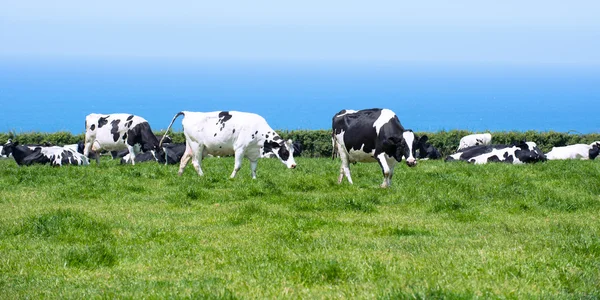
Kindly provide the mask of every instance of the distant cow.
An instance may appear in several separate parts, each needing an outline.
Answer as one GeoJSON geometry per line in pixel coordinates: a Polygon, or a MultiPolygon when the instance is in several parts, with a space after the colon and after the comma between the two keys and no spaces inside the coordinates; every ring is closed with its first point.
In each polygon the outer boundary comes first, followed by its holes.
{"type": "Polygon", "coordinates": [[[447,157],[445,161],[461,160],[476,164],[485,164],[489,162],[502,162],[514,164],[531,163],[546,160],[544,155],[534,142],[526,142],[524,141],[514,145],[479,145],[469,147],[447,157]]]}
{"type": "MultiPolygon", "coordinates": [[[[138,163],[152,161],[157,162],[160,164],[164,164],[165,160],[164,155],[158,155],[157,152],[153,151],[147,151],[149,152],[139,153],[139,154],[135,156],[135,163],[138,163]]],[[[121,158],[120,162],[121,164],[125,164],[129,163],[132,159],[130,154],[126,154],[125,156],[121,158]]]]}
{"type": "Polygon", "coordinates": [[[459,146],[457,150],[458,151],[459,151],[468,147],[480,145],[490,145],[491,143],[492,137],[490,133],[484,133],[482,134],[473,134],[465,136],[464,137],[460,139],[459,146]]]}
{"type": "Polygon", "coordinates": [[[579,159],[584,160],[592,159],[593,160],[598,156],[600,152],[600,141],[596,141],[588,145],[586,144],[577,144],[560,147],[553,147],[551,151],[546,154],[547,160],[579,159]]]}
{"type": "Polygon", "coordinates": [[[441,155],[439,151],[432,145],[428,142],[428,136],[426,135],[422,135],[418,140],[417,144],[418,158],[423,160],[430,159],[440,159],[441,155]]]}
{"type": "MultiPolygon", "coordinates": [[[[182,122],[186,139],[186,155],[192,156],[192,162],[198,174],[202,177],[203,173],[201,166],[202,159],[209,154],[217,156],[235,155],[235,163],[231,178],[235,177],[241,166],[243,157],[247,157],[250,161],[252,178],[256,178],[256,170],[258,159],[270,153],[274,153],[288,168],[295,168],[296,164],[293,155],[293,149],[291,141],[285,142],[267,123],[265,119],[257,114],[233,111],[199,112],[182,111],[175,115],[167,130],[167,133],[178,116],[184,115],[182,122]]],[[[181,175],[189,159],[182,159],[178,173],[181,175]]]]}
{"type": "MultiPolygon", "coordinates": [[[[159,151],[158,146],[158,141],[151,129],[147,121],[141,117],[130,114],[91,114],[86,117],[86,130],[84,156],[88,157],[93,144],[98,143],[98,150],[117,151],[127,149],[131,154],[131,163],[135,165],[135,155],[140,152],[153,151],[159,151]]],[[[98,157],[96,157],[97,163],[99,163],[98,157]]]]}
{"type": "Polygon", "coordinates": [[[49,164],[53,166],[72,165],[88,165],[89,163],[87,157],[71,149],[55,146],[46,147],[42,146],[19,145],[17,141],[13,143],[10,139],[4,146],[2,150],[2,154],[5,155],[12,152],[12,155],[18,165],[49,164]]]}
{"type": "Polygon", "coordinates": [[[180,163],[181,160],[183,156],[186,151],[186,144],[184,143],[176,143],[174,144],[164,144],[163,143],[162,148],[165,154],[165,163],[168,164],[175,164],[180,163]]]}
{"type": "Polygon", "coordinates": [[[342,181],[344,174],[352,185],[349,163],[358,162],[379,162],[384,176],[382,187],[388,187],[391,183],[395,165],[405,157],[407,165],[413,168],[417,163],[415,156],[417,139],[411,130],[405,130],[395,113],[388,109],[368,109],[359,111],[351,110],[343,110],[334,115],[332,122],[332,136],[333,144],[337,146],[337,150],[341,159],[340,173],[338,179],[338,184],[342,181]]]}
{"type": "MultiPolygon", "coordinates": [[[[129,149],[124,149],[126,150],[116,151],[110,151],[110,152],[112,159],[123,158],[127,156],[127,162],[131,161],[130,160],[129,149]]],[[[172,138],[167,135],[160,135],[156,136],[156,137],[159,142],[164,136],[164,139],[163,143],[172,143],[172,138]]],[[[142,161],[147,161],[149,157],[150,156],[145,156],[144,160],[135,160],[135,162],[142,161]]],[[[123,161],[120,162],[123,163],[123,161]]]]}
{"type": "MultiPolygon", "coordinates": [[[[80,141],[76,144],[68,144],[63,146],[64,148],[72,150],[82,154],[84,153],[85,143],[82,141],[80,141]]],[[[90,151],[89,158],[91,159],[95,159],[97,154],[96,151],[97,149],[96,144],[92,147],[92,151],[90,151]]]]}

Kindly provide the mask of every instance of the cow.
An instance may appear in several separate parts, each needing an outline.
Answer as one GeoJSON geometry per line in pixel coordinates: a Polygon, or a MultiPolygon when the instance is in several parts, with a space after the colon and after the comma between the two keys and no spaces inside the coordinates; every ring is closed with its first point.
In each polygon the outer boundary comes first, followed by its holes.
{"type": "Polygon", "coordinates": [[[424,160],[431,159],[439,159],[442,157],[440,153],[434,146],[429,143],[428,142],[428,135],[424,135],[419,138],[417,143],[418,159],[424,160]]]}
{"type": "MultiPolygon", "coordinates": [[[[82,154],[84,153],[85,144],[83,141],[79,141],[77,144],[71,144],[63,145],[64,148],[72,150],[82,154]]],[[[89,158],[91,159],[95,159],[97,154],[96,152],[97,146],[96,148],[95,145],[92,147],[92,151],[90,151],[89,158]]]]}
{"type": "MultiPolygon", "coordinates": [[[[117,151],[110,151],[110,152],[112,159],[123,158],[127,156],[127,159],[130,159],[129,151],[130,150],[126,149],[125,150],[117,151]]],[[[164,136],[164,142],[162,143],[171,143],[172,141],[171,137],[167,135],[157,135],[156,137],[159,142],[164,136]]],[[[147,161],[150,156],[144,156],[146,157],[142,160],[135,160],[135,162],[142,161],[147,161]]]]}
{"type": "MultiPolygon", "coordinates": [[[[153,151],[147,151],[149,152],[144,152],[139,154],[135,156],[135,162],[138,163],[152,161],[159,162],[157,163],[161,164],[165,163],[165,159],[164,155],[158,155],[157,152],[153,151]]],[[[122,157],[120,161],[121,164],[125,164],[129,163],[132,159],[130,153],[122,157]]]]}
{"type": "Polygon", "coordinates": [[[175,164],[180,163],[181,160],[183,156],[186,151],[186,144],[184,143],[174,143],[172,144],[164,144],[163,143],[162,148],[165,154],[165,164],[175,164]]]}
{"type": "Polygon", "coordinates": [[[551,151],[546,154],[546,158],[549,160],[578,159],[585,160],[591,159],[590,160],[594,159],[599,155],[600,151],[600,141],[596,141],[588,145],[586,144],[577,144],[560,147],[553,147],[551,151]]]}
{"type": "MultiPolygon", "coordinates": [[[[97,150],[117,151],[126,149],[131,153],[130,160],[133,166],[135,163],[135,155],[140,152],[153,151],[161,151],[158,147],[158,140],[152,131],[148,122],[143,118],[135,115],[119,113],[120,114],[89,114],[86,118],[86,129],[84,155],[88,157],[93,145],[98,144],[97,150]]],[[[99,159],[96,155],[96,162],[99,163],[99,159]]]]}
{"type": "Polygon", "coordinates": [[[10,139],[4,146],[2,150],[2,154],[5,155],[12,152],[12,155],[18,165],[49,164],[53,166],[72,165],[88,165],[89,163],[87,157],[71,149],[62,147],[54,146],[23,145],[19,145],[17,141],[13,143],[10,139]]]}
{"type": "Polygon", "coordinates": [[[296,168],[296,163],[293,156],[293,149],[291,141],[285,142],[268,124],[262,116],[252,113],[233,111],[196,112],[182,111],[175,115],[167,129],[167,133],[179,115],[183,115],[182,123],[186,140],[186,152],[181,160],[178,174],[181,175],[191,156],[192,163],[199,176],[203,175],[201,164],[203,158],[209,154],[217,156],[235,155],[234,169],[229,178],[234,178],[241,167],[243,157],[250,159],[252,178],[256,179],[256,170],[258,159],[270,153],[274,153],[288,168],[296,168]]]}
{"type": "Polygon", "coordinates": [[[402,156],[406,157],[406,162],[409,167],[414,167],[417,163],[415,158],[417,138],[411,130],[404,129],[395,113],[388,109],[377,109],[353,110],[342,110],[333,116],[332,123],[332,142],[341,159],[340,173],[338,179],[338,184],[342,182],[344,174],[352,185],[349,163],[360,162],[378,162],[382,170],[384,178],[381,188],[390,187],[395,165],[402,160],[402,156]]]}
{"type": "Polygon", "coordinates": [[[532,163],[546,160],[545,156],[541,150],[537,146],[535,142],[529,142],[524,141],[511,145],[479,145],[468,147],[456,153],[446,157],[446,161],[450,161],[461,160],[476,164],[485,164],[489,162],[502,162],[514,164],[532,163]]]}
{"type": "Polygon", "coordinates": [[[482,134],[473,134],[465,136],[460,139],[459,146],[457,150],[457,152],[468,147],[479,145],[490,145],[491,143],[492,137],[490,133],[484,133],[482,134]]]}

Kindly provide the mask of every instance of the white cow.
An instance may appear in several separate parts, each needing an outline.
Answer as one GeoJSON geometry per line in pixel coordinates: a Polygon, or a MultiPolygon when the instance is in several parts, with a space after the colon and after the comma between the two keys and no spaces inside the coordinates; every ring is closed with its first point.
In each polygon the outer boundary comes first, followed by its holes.
{"type": "MultiPolygon", "coordinates": [[[[107,115],[101,114],[91,114],[86,117],[86,129],[84,155],[89,158],[90,150],[94,149],[98,150],[117,151],[127,149],[131,154],[131,163],[135,165],[135,155],[141,151],[160,151],[157,138],[153,133],[148,123],[144,118],[130,114],[111,114],[107,115]]],[[[98,155],[96,156],[97,163],[99,161],[98,155]]]]}
{"type": "Polygon", "coordinates": [[[577,144],[559,147],[553,147],[551,151],[546,154],[547,160],[579,159],[584,160],[592,159],[593,160],[598,156],[600,152],[600,141],[596,141],[588,145],[586,144],[577,144]]]}
{"type": "Polygon", "coordinates": [[[492,137],[490,133],[484,133],[482,134],[473,134],[465,136],[464,137],[460,139],[459,146],[457,150],[458,151],[459,151],[468,147],[479,145],[490,145],[491,143],[492,137]]]}
{"type": "Polygon", "coordinates": [[[235,164],[234,169],[230,177],[234,178],[241,166],[243,157],[247,157],[251,164],[252,178],[256,178],[256,170],[258,158],[266,156],[271,153],[275,154],[288,168],[295,168],[296,164],[293,155],[293,149],[291,141],[285,142],[267,123],[265,119],[257,114],[233,111],[197,112],[182,111],[176,114],[167,129],[167,133],[178,116],[184,115],[182,122],[186,139],[186,152],[181,160],[178,174],[181,175],[190,158],[192,158],[192,163],[198,174],[202,177],[203,173],[201,166],[202,159],[208,155],[220,156],[235,155],[235,164]]]}

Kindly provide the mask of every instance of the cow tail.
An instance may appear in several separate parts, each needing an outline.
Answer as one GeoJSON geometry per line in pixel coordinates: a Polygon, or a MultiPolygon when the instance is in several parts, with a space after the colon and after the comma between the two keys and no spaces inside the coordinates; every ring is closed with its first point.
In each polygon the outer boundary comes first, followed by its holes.
{"type": "Polygon", "coordinates": [[[159,143],[159,148],[163,147],[162,146],[163,141],[175,121],[179,116],[184,115],[184,112],[182,111],[180,112],[179,112],[175,115],[170,124],[165,132],[165,133],[161,139],[159,143]]]}

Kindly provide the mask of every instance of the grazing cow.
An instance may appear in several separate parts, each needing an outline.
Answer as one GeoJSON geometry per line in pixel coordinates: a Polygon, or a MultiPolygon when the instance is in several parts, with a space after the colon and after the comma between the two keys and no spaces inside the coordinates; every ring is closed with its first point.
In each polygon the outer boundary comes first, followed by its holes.
{"type": "Polygon", "coordinates": [[[53,166],[72,165],[88,165],[89,163],[87,157],[71,149],[55,146],[45,147],[47,146],[25,145],[19,145],[17,141],[13,143],[10,139],[4,146],[2,150],[2,154],[5,155],[12,152],[12,155],[18,165],[49,164],[53,166]]]}
{"type": "MultiPolygon", "coordinates": [[[[88,158],[93,144],[98,144],[98,150],[117,151],[126,149],[131,153],[130,160],[133,165],[135,164],[135,155],[140,152],[153,151],[159,151],[158,146],[158,141],[151,129],[147,121],[141,117],[130,114],[110,114],[106,115],[100,114],[91,114],[86,117],[86,130],[84,154],[88,158]]],[[[99,163],[98,155],[95,160],[99,163]]]]}
{"type": "Polygon", "coordinates": [[[342,181],[344,174],[352,185],[349,163],[360,162],[379,162],[384,176],[382,187],[390,187],[395,165],[405,157],[408,166],[413,167],[417,164],[415,157],[417,139],[411,130],[405,130],[395,113],[388,109],[368,109],[359,111],[351,110],[343,110],[334,115],[332,122],[332,140],[335,152],[336,147],[342,162],[338,179],[338,184],[342,181]]]}
{"type": "Polygon", "coordinates": [[[599,155],[600,151],[600,141],[596,141],[588,145],[586,144],[577,144],[560,147],[553,147],[551,151],[545,155],[548,160],[576,159],[586,160],[590,159],[593,160],[599,155]]]}
{"type": "Polygon", "coordinates": [[[423,160],[432,159],[440,159],[441,155],[439,151],[432,145],[428,142],[428,137],[427,135],[423,135],[420,139],[419,137],[417,144],[418,158],[423,160]]]}
{"type": "Polygon", "coordinates": [[[488,162],[502,162],[514,164],[519,164],[536,162],[545,160],[545,157],[543,153],[534,142],[526,142],[524,141],[517,144],[511,145],[478,145],[469,147],[447,157],[445,161],[461,160],[476,164],[485,164],[488,162]]]}
{"type": "Polygon", "coordinates": [[[233,111],[199,112],[182,111],[175,115],[167,130],[167,133],[178,116],[184,115],[182,122],[186,139],[186,152],[181,160],[178,174],[181,175],[190,157],[198,175],[203,176],[201,165],[202,159],[209,154],[216,156],[236,155],[234,169],[230,177],[234,178],[240,167],[244,156],[250,160],[252,178],[256,178],[256,170],[258,159],[270,153],[274,153],[288,168],[295,168],[296,164],[293,155],[293,149],[291,141],[285,142],[267,123],[265,119],[257,114],[233,111]]]}
{"type": "Polygon", "coordinates": [[[468,147],[479,145],[490,145],[491,143],[492,137],[490,133],[485,133],[481,134],[473,134],[465,136],[464,137],[460,139],[459,146],[457,150],[457,152],[468,147]]]}

